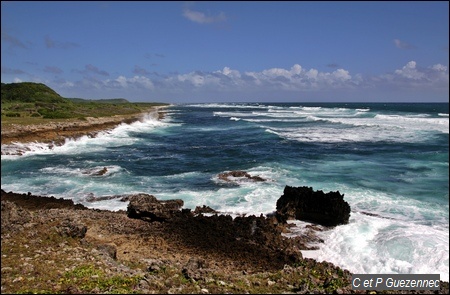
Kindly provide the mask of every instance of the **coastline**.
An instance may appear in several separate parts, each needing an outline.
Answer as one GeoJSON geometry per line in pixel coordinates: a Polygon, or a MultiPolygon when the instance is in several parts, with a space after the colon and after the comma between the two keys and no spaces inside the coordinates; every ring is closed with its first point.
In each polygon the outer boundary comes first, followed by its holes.
{"type": "MultiPolygon", "coordinates": [[[[351,273],[326,262],[319,262],[304,257],[300,262],[285,263],[284,259],[290,255],[287,247],[280,251],[276,247],[268,248],[257,240],[241,243],[221,239],[220,224],[226,224],[227,219],[215,218],[188,219],[182,222],[152,223],[128,218],[123,211],[115,212],[82,208],[66,200],[21,194],[2,192],[2,292],[10,293],[13,287],[39,285],[41,278],[47,278],[43,266],[51,265],[58,273],[55,277],[63,277],[80,268],[90,265],[103,274],[128,278],[139,278],[131,290],[141,293],[281,293],[285,292],[302,293],[328,293],[333,290],[337,293],[366,293],[366,291],[352,291],[350,285],[351,273]],[[86,226],[87,230],[84,237],[65,236],[66,230],[86,226]],[[221,245],[231,243],[225,252],[215,245],[221,245]],[[24,262],[16,269],[17,259],[24,262]],[[199,243],[209,235],[208,243],[199,243]],[[251,253],[245,247],[255,247],[251,253]]],[[[141,119],[147,112],[133,115],[116,117],[103,121],[101,117],[79,122],[53,123],[13,130],[5,138],[5,142],[45,142],[54,144],[63,143],[66,138],[75,138],[85,135],[95,136],[98,132],[111,129],[122,123],[131,123],[141,119]]],[[[36,290],[66,293],[106,293],[99,286],[86,289],[79,283],[59,282],[56,278],[54,283],[36,290]]],[[[158,107],[154,112],[160,119],[163,114],[158,107]]],[[[401,291],[383,293],[429,293],[401,291]]],[[[448,284],[438,292],[448,293],[448,284]]],[[[5,143],[2,124],[2,145],[5,143]]],[[[267,232],[261,232],[262,235],[271,235],[267,232]]]]}
{"type": "MultiPolygon", "coordinates": [[[[378,292],[366,290],[351,290],[351,273],[332,264],[299,256],[295,240],[281,237],[280,229],[276,229],[268,218],[249,216],[234,219],[224,215],[186,215],[182,212],[176,217],[164,222],[151,222],[128,217],[126,211],[112,211],[87,208],[70,200],[6,192],[1,190],[1,213],[2,267],[1,287],[2,293],[60,293],[65,294],[88,293],[129,293],[158,294],[162,293],[177,294],[188,293],[205,294],[246,293],[349,294],[374,294],[378,292]],[[248,230],[257,223],[257,231],[248,230]]],[[[434,290],[422,291],[383,291],[378,293],[389,294],[436,294],[434,290]]],[[[441,280],[439,294],[448,294],[448,283],[441,280]]]]}
{"type": "Polygon", "coordinates": [[[118,115],[107,117],[88,117],[84,120],[76,119],[54,120],[49,119],[48,121],[37,124],[32,124],[22,125],[11,123],[5,125],[2,121],[1,130],[1,145],[6,145],[14,143],[27,143],[36,142],[53,144],[58,145],[63,143],[68,138],[78,138],[87,135],[93,137],[99,132],[112,129],[123,123],[128,124],[141,120],[145,115],[152,114],[159,119],[164,118],[163,106],[155,106],[147,111],[133,114],[123,115],[118,115]]]}

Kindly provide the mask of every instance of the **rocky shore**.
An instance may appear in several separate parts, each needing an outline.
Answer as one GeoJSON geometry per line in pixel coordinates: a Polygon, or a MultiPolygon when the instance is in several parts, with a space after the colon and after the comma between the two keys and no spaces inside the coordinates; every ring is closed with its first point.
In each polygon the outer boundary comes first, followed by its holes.
{"type": "MultiPolygon", "coordinates": [[[[127,211],[114,212],[87,208],[68,200],[7,192],[1,190],[1,236],[2,268],[1,293],[171,293],[339,293],[370,293],[365,291],[355,291],[351,289],[351,273],[331,264],[302,257],[300,251],[309,240],[301,237],[297,239],[285,238],[280,233],[289,231],[288,226],[277,222],[275,217],[250,216],[233,218],[229,216],[209,213],[211,208],[199,207],[194,211],[177,209],[181,203],[171,204],[168,212],[161,209],[166,205],[156,205],[159,201],[147,195],[128,196],[125,200],[131,201],[127,211]],[[149,209],[156,214],[163,214],[166,219],[142,218],[130,213],[149,209]]],[[[441,282],[441,293],[448,293],[448,283],[441,282]]],[[[408,293],[435,293],[412,291],[408,293]]]]}
{"type": "Polygon", "coordinates": [[[57,145],[63,143],[68,138],[77,138],[83,136],[95,136],[98,132],[112,129],[122,123],[129,124],[141,120],[144,115],[152,115],[160,119],[164,116],[164,112],[160,109],[163,107],[153,107],[154,110],[147,113],[140,113],[125,115],[118,115],[107,117],[88,117],[84,119],[71,119],[54,121],[50,120],[44,123],[23,125],[15,124],[2,125],[1,134],[1,145],[10,144],[14,142],[26,143],[33,142],[51,143],[57,145]]]}
{"type": "MultiPolygon", "coordinates": [[[[190,293],[296,293],[300,294],[313,293],[377,293],[373,291],[355,291],[351,289],[351,273],[332,264],[302,257],[301,250],[309,249],[309,243],[318,241],[313,232],[319,228],[313,226],[308,234],[294,238],[287,238],[290,226],[286,220],[306,216],[307,220],[333,227],[349,222],[350,208],[339,192],[316,192],[307,187],[299,188],[287,187],[277,203],[277,212],[270,216],[242,216],[233,218],[201,204],[194,210],[183,209],[183,200],[161,201],[148,194],[129,195],[121,196],[121,200],[128,203],[127,211],[116,212],[87,208],[70,200],[1,191],[1,293],[62,293],[66,294],[105,293],[167,293],[171,294],[190,293]],[[318,207],[315,203],[314,198],[320,198],[323,205],[318,207]]],[[[50,142],[61,140],[66,136],[75,137],[111,128],[120,123],[140,119],[133,117],[109,121],[95,120],[86,125],[61,125],[57,128],[49,124],[45,127],[12,130],[4,137],[2,125],[2,144],[14,141],[26,142],[36,140],[50,142]]],[[[235,171],[222,175],[225,182],[242,178],[246,181],[266,181],[242,171],[235,171]]],[[[385,291],[379,293],[420,294],[448,293],[448,282],[442,282],[440,291],[385,291]]]]}

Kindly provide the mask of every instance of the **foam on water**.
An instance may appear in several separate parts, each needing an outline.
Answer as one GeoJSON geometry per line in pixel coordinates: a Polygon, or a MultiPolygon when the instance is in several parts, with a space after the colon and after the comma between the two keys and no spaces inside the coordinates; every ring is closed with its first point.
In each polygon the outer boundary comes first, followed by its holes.
{"type": "Polygon", "coordinates": [[[371,216],[352,212],[349,224],[339,226],[330,231],[319,233],[324,242],[314,254],[316,260],[321,261],[326,260],[349,270],[354,273],[416,273],[440,273],[441,280],[448,281],[449,277],[449,254],[448,245],[449,233],[448,228],[426,226],[414,223],[371,216]]]}
{"type": "Polygon", "coordinates": [[[320,261],[326,260],[349,270],[354,273],[439,273],[442,280],[448,281],[449,271],[449,256],[448,241],[449,237],[448,216],[449,209],[448,204],[440,204],[426,203],[416,200],[358,188],[344,187],[339,188],[345,192],[345,199],[350,205],[352,209],[349,224],[337,226],[331,230],[317,233],[325,241],[315,252],[307,252],[307,256],[320,261]]]}
{"type": "Polygon", "coordinates": [[[306,128],[300,124],[298,128],[278,128],[268,125],[260,126],[268,132],[275,134],[285,139],[306,142],[329,142],[333,143],[344,142],[356,142],[360,141],[367,142],[387,141],[404,142],[416,142],[426,140],[436,132],[449,133],[449,121],[444,118],[433,118],[426,114],[387,115],[374,113],[367,109],[332,108],[314,107],[288,107],[290,108],[267,109],[267,111],[228,112],[214,111],[215,116],[229,117],[236,121],[242,119],[247,122],[260,123],[274,123],[278,122],[303,123],[309,121],[333,123],[331,126],[324,124],[306,128]],[[342,124],[341,128],[334,124],[342,124]]]}
{"type": "Polygon", "coordinates": [[[148,114],[139,121],[129,124],[122,123],[112,130],[98,132],[95,137],[83,136],[76,139],[72,139],[66,138],[65,142],[61,145],[57,145],[45,143],[14,143],[7,145],[2,145],[2,160],[11,160],[34,155],[67,154],[74,154],[92,152],[90,153],[100,152],[110,147],[131,146],[141,139],[134,137],[132,133],[140,132],[143,133],[156,131],[163,127],[173,126],[178,124],[168,122],[170,118],[165,121],[157,120],[153,114],[148,114]]]}
{"type": "Polygon", "coordinates": [[[259,108],[264,109],[268,108],[267,106],[258,104],[257,103],[251,104],[253,103],[235,103],[237,104],[231,103],[204,103],[200,104],[191,104],[185,105],[186,107],[207,108],[240,108],[245,109],[252,108],[250,109],[259,108]]]}

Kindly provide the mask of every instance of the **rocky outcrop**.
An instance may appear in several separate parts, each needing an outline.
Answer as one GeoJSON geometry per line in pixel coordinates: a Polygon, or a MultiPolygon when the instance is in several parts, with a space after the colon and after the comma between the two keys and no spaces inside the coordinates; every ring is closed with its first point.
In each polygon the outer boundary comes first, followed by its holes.
{"type": "Polygon", "coordinates": [[[141,219],[147,221],[165,221],[173,217],[178,213],[179,213],[181,208],[184,204],[183,200],[179,199],[170,200],[164,201],[160,201],[152,195],[146,194],[137,194],[130,197],[130,201],[127,208],[127,213],[128,217],[137,219],[141,219]]]}
{"type": "Polygon", "coordinates": [[[204,205],[202,206],[196,206],[195,211],[194,209],[193,214],[198,215],[198,214],[202,214],[206,213],[207,214],[214,214],[219,213],[219,212],[215,210],[208,206],[204,205]]]}
{"type": "Polygon", "coordinates": [[[258,182],[262,182],[266,181],[265,179],[259,176],[252,176],[248,173],[244,171],[238,170],[234,170],[236,171],[231,171],[218,174],[218,178],[221,180],[229,182],[235,179],[232,178],[238,178],[250,181],[258,182]]]}
{"type": "Polygon", "coordinates": [[[74,204],[73,200],[68,199],[58,198],[58,199],[53,196],[47,197],[32,195],[30,192],[26,194],[19,194],[11,192],[6,192],[1,188],[1,197],[2,201],[4,200],[11,201],[18,205],[22,207],[30,210],[47,209],[57,209],[67,208],[79,210],[84,210],[89,209],[81,204],[74,204]]]}
{"type": "Polygon", "coordinates": [[[326,193],[326,194],[322,191],[314,191],[312,187],[297,187],[285,186],[284,193],[277,201],[276,206],[276,214],[279,221],[284,222],[289,219],[295,219],[317,223],[326,226],[334,226],[348,223],[350,215],[350,207],[348,203],[343,200],[344,195],[339,193],[339,191],[326,193]]]}
{"type": "Polygon", "coordinates": [[[69,219],[65,219],[59,224],[55,227],[56,231],[57,232],[62,236],[76,238],[81,239],[85,237],[87,230],[87,226],[83,224],[79,224],[79,223],[69,219]]]}
{"type": "Polygon", "coordinates": [[[16,205],[15,203],[6,200],[1,202],[1,230],[2,232],[10,230],[20,230],[23,225],[27,223],[31,220],[31,214],[26,210],[16,205]]]}

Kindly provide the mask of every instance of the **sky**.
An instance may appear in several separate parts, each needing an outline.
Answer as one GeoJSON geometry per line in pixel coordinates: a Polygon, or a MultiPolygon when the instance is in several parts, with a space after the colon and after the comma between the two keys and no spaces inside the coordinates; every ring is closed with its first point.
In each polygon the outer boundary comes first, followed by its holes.
{"type": "Polygon", "coordinates": [[[125,98],[133,102],[157,102],[180,103],[203,102],[449,102],[449,1],[363,1],[359,2],[313,1],[202,1],[198,2],[156,1],[1,1],[1,83],[30,82],[44,83],[62,96],[90,99],[125,98]]]}

